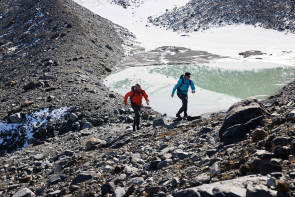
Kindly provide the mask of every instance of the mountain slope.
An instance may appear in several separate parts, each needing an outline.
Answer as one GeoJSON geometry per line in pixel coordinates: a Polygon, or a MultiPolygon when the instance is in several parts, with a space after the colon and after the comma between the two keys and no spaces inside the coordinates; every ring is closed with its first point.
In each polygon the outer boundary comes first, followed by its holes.
{"type": "Polygon", "coordinates": [[[158,26],[162,26],[168,29],[171,29],[175,31],[183,31],[188,32],[202,30],[210,28],[212,26],[218,26],[236,24],[242,24],[257,25],[269,29],[273,29],[281,31],[286,31],[295,32],[295,2],[292,0],[285,0],[263,1],[249,0],[245,1],[241,0],[215,0],[211,1],[205,0],[192,0],[184,6],[179,8],[174,8],[173,10],[166,13],[161,16],[154,18],[150,17],[149,19],[151,23],[158,26]]]}
{"type": "Polygon", "coordinates": [[[101,125],[105,122],[119,122],[118,118],[114,116],[115,109],[122,109],[123,99],[115,93],[111,93],[101,80],[106,75],[111,72],[123,55],[123,37],[127,38],[130,34],[127,29],[122,28],[82,7],[70,0],[55,0],[51,1],[29,0],[24,0],[13,1],[5,0],[1,2],[0,53],[1,62],[0,73],[0,119],[4,121],[0,121],[0,155],[8,151],[13,151],[23,147],[30,143],[38,143],[58,134],[62,134],[71,130],[79,130],[85,127],[101,125]],[[74,121],[67,119],[54,124],[54,113],[64,111],[66,108],[68,112],[75,112],[74,121]],[[50,117],[52,121],[51,126],[47,126],[47,121],[50,117]],[[10,125],[5,122],[15,123],[10,125]],[[46,114],[50,116],[44,118],[46,114]]]}
{"type": "Polygon", "coordinates": [[[128,31],[123,29],[79,6],[75,3],[69,0],[64,1],[60,0],[48,1],[33,0],[17,1],[3,0],[1,4],[0,12],[3,13],[1,17],[0,40],[0,53],[1,61],[0,76],[1,100],[0,104],[1,118],[5,117],[9,113],[13,113],[19,111],[25,112],[51,106],[55,108],[66,106],[73,106],[78,105],[86,111],[96,108],[103,108],[94,113],[102,112],[110,107],[116,103],[109,102],[102,105],[108,94],[105,87],[100,82],[101,76],[109,73],[116,64],[123,54],[123,50],[121,46],[123,42],[116,30],[121,28],[121,31],[128,31]],[[29,106],[25,108],[20,107],[26,100],[29,106]]]}

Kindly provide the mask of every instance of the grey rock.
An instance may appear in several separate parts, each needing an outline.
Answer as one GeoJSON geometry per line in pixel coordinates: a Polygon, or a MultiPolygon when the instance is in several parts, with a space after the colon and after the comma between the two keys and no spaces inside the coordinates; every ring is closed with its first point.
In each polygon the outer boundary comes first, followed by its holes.
{"type": "Polygon", "coordinates": [[[43,160],[44,159],[44,155],[42,154],[37,154],[33,156],[34,160],[43,160]]]}
{"type": "Polygon", "coordinates": [[[289,147],[285,146],[278,146],[280,145],[276,146],[273,149],[274,157],[278,158],[287,159],[288,157],[291,153],[291,149],[289,147]]]}
{"type": "Polygon", "coordinates": [[[172,154],[173,158],[177,158],[181,160],[185,159],[185,158],[189,157],[190,153],[185,152],[179,149],[175,150],[174,151],[172,154]]]}
{"type": "Polygon", "coordinates": [[[79,173],[74,179],[73,178],[72,184],[75,185],[80,183],[83,182],[87,181],[91,179],[95,176],[95,172],[90,171],[86,171],[84,172],[79,173]]]}
{"type": "Polygon", "coordinates": [[[136,185],[142,185],[144,183],[144,179],[141,177],[137,177],[130,179],[130,183],[136,185]]]}
{"type": "Polygon", "coordinates": [[[53,185],[58,183],[66,178],[66,175],[62,174],[53,174],[55,175],[51,175],[47,182],[48,182],[49,185],[53,185]]]}
{"type": "Polygon", "coordinates": [[[154,128],[159,127],[165,127],[167,125],[167,121],[163,118],[160,118],[153,121],[153,126],[154,128]]]}
{"type": "Polygon", "coordinates": [[[249,197],[255,197],[259,196],[268,197],[273,197],[277,196],[277,192],[273,190],[269,189],[265,186],[261,184],[262,185],[248,185],[247,187],[246,196],[249,197]]]}
{"type": "Polygon", "coordinates": [[[166,167],[172,163],[172,159],[166,159],[162,161],[157,164],[157,169],[161,169],[165,167],[166,167]]]}
{"type": "Polygon", "coordinates": [[[123,197],[126,193],[125,189],[121,187],[117,187],[114,192],[113,197],[123,197]]]}
{"type": "Polygon", "coordinates": [[[73,122],[77,121],[78,120],[78,116],[74,113],[70,113],[69,116],[69,120],[73,122]]]}
{"type": "Polygon", "coordinates": [[[178,177],[175,177],[173,178],[171,183],[173,188],[175,188],[179,185],[180,181],[179,181],[178,177]]]}
{"type": "Polygon", "coordinates": [[[115,186],[113,182],[108,182],[104,184],[101,186],[101,192],[102,196],[105,196],[107,194],[113,194],[115,191],[115,186]]]}
{"type": "Polygon", "coordinates": [[[82,130],[85,129],[89,129],[93,127],[93,125],[89,122],[85,122],[82,126],[81,130],[82,128],[82,130]]]}
{"type": "Polygon", "coordinates": [[[35,197],[35,195],[31,190],[27,188],[24,188],[15,193],[12,197],[35,197]]]}
{"type": "Polygon", "coordinates": [[[216,153],[217,151],[217,149],[210,149],[206,151],[206,154],[210,157],[216,153]]]}
{"type": "Polygon", "coordinates": [[[276,160],[270,159],[255,159],[250,163],[254,171],[256,172],[256,171],[262,174],[263,175],[269,174],[273,172],[281,172],[282,170],[282,168],[279,162],[276,162],[276,160]]]}
{"type": "Polygon", "coordinates": [[[57,191],[50,192],[48,195],[48,197],[57,197],[61,196],[62,192],[61,190],[55,190],[57,191]]]}
{"type": "Polygon", "coordinates": [[[203,133],[203,134],[212,132],[212,128],[206,127],[202,127],[204,128],[201,128],[200,132],[203,133]]]}
{"type": "Polygon", "coordinates": [[[106,145],[106,141],[96,138],[91,138],[87,140],[86,145],[86,150],[92,150],[100,148],[102,148],[106,145]]]}
{"type": "MultiPolygon", "coordinates": [[[[228,111],[227,110],[227,115],[220,130],[219,131],[219,136],[223,142],[228,137],[223,134],[230,128],[232,128],[229,137],[235,137],[240,135],[235,135],[234,132],[239,132],[239,134],[243,134],[248,128],[246,129],[244,124],[245,124],[254,119],[260,117],[264,117],[264,111],[261,107],[257,100],[244,100],[242,101],[237,103],[230,107],[228,111]]],[[[259,121],[258,121],[254,124],[252,124],[248,126],[254,127],[258,125],[259,121]]]]}
{"type": "Polygon", "coordinates": [[[279,145],[282,146],[287,146],[289,144],[290,140],[290,138],[288,137],[277,137],[272,140],[272,145],[275,146],[279,145]]]}
{"type": "Polygon", "coordinates": [[[22,118],[20,113],[16,113],[16,114],[11,115],[10,114],[9,119],[11,123],[21,123],[22,122],[22,118]]]}
{"type": "Polygon", "coordinates": [[[252,176],[247,176],[234,179],[226,181],[217,182],[209,184],[205,184],[200,186],[183,190],[178,192],[173,195],[175,197],[199,197],[216,196],[233,197],[233,196],[237,197],[260,196],[259,194],[266,194],[267,197],[276,197],[276,191],[270,189],[263,185],[268,179],[266,176],[252,176]],[[245,189],[245,183],[247,183],[247,187],[245,189]]]}

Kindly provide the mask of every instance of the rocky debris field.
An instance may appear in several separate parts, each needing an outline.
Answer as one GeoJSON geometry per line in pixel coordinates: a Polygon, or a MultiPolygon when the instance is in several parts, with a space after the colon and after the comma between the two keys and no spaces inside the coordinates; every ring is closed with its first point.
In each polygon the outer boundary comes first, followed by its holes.
{"type": "Polygon", "coordinates": [[[175,8],[158,17],[149,17],[149,20],[152,24],[176,31],[190,32],[208,29],[213,26],[219,26],[237,24],[244,24],[258,26],[269,29],[274,29],[280,31],[295,32],[295,2],[292,0],[267,0],[263,1],[249,0],[192,0],[184,6],[179,8],[175,8]]]}
{"type": "MultiPolygon", "coordinates": [[[[226,112],[215,113],[200,117],[192,117],[187,120],[177,121],[168,120],[147,108],[142,111],[142,126],[140,130],[132,131],[132,110],[119,109],[111,122],[107,121],[99,126],[70,131],[45,140],[40,144],[30,145],[25,149],[0,157],[0,195],[5,196],[173,196],[177,197],[200,196],[295,196],[294,172],[295,166],[295,111],[294,94],[295,88],[294,81],[283,89],[277,94],[262,102],[255,100],[244,100],[234,105],[226,112]]],[[[72,112],[71,118],[79,122],[77,112],[72,112]]]]}

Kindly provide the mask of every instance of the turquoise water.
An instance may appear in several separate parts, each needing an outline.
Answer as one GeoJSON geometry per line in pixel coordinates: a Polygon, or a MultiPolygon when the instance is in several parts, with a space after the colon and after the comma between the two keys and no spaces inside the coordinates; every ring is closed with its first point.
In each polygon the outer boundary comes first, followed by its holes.
{"type": "Polygon", "coordinates": [[[230,62],[228,63],[202,65],[169,65],[141,67],[132,67],[112,74],[105,79],[105,84],[115,91],[123,95],[128,91],[133,84],[140,83],[147,92],[151,100],[151,106],[156,110],[162,113],[166,113],[170,116],[174,116],[181,104],[177,97],[171,98],[171,92],[181,74],[188,71],[192,73],[191,80],[193,80],[197,89],[196,94],[189,93],[189,114],[196,115],[228,109],[234,103],[242,99],[250,97],[255,97],[261,99],[273,94],[286,84],[295,79],[295,68],[268,63],[257,63],[241,62],[237,63],[230,62]]]}

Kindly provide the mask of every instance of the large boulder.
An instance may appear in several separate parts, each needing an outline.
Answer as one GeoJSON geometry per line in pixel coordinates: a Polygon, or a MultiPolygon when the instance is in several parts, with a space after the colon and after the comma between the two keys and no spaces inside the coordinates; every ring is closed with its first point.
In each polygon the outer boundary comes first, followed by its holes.
{"type": "Polygon", "coordinates": [[[209,184],[205,184],[200,186],[183,190],[178,192],[173,195],[175,197],[209,197],[207,196],[216,197],[220,196],[227,197],[250,197],[254,196],[275,197],[277,194],[277,192],[269,188],[265,185],[268,179],[266,176],[261,176],[251,175],[230,180],[217,182],[209,184]]]}
{"type": "Polygon", "coordinates": [[[228,144],[243,140],[248,132],[252,129],[254,129],[258,126],[263,124],[263,121],[266,113],[265,111],[258,102],[257,100],[253,99],[247,99],[249,100],[244,100],[235,104],[228,109],[227,114],[222,126],[219,132],[219,136],[221,140],[224,144],[228,144]]]}

